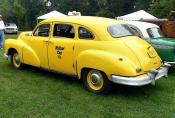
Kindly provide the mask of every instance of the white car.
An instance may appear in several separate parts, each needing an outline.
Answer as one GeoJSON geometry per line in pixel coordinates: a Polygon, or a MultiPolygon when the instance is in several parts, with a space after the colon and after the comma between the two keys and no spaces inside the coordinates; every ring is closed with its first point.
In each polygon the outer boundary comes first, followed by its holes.
{"type": "Polygon", "coordinates": [[[135,33],[143,39],[157,38],[162,37],[163,37],[163,34],[159,26],[151,23],[136,21],[124,21],[124,23],[126,23],[131,29],[135,31],[135,33]]]}
{"type": "Polygon", "coordinates": [[[16,24],[14,23],[6,23],[5,26],[5,33],[12,33],[17,34],[18,32],[18,28],[16,24]]]}

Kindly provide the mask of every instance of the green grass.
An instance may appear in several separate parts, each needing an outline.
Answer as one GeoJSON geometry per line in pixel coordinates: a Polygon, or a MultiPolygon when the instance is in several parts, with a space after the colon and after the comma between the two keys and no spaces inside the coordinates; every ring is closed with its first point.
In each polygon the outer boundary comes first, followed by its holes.
{"type": "Polygon", "coordinates": [[[85,90],[82,85],[82,82],[72,77],[54,73],[32,67],[28,67],[23,70],[17,70],[12,67],[9,61],[2,60],[2,51],[0,51],[0,117],[5,118],[70,118],[114,118],[118,117],[129,118],[159,118],[157,117],[174,118],[175,116],[175,72],[172,68],[170,71],[170,75],[168,80],[163,79],[158,81],[155,87],[150,85],[142,87],[131,87],[115,85],[113,89],[110,94],[106,95],[99,95],[93,94],[85,90]]]}
{"type": "Polygon", "coordinates": [[[20,30],[17,35],[15,34],[5,34],[5,39],[11,38],[14,39],[12,38],[17,38],[17,37],[21,32],[20,30]]]}

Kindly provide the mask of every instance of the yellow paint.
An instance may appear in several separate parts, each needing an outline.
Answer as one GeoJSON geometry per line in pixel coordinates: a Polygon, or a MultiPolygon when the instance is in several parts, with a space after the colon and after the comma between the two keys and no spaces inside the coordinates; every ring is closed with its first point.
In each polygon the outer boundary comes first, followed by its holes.
{"type": "Polygon", "coordinates": [[[38,26],[42,24],[51,24],[50,32],[50,36],[46,37],[33,36],[33,33],[29,32],[25,32],[20,35],[17,40],[9,39],[5,41],[5,52],[8,54],[9,49],[12,48],[16,49],[23,63],[52,70],[78,76],[81,79],[81,72],[83,68],[89,68],[99,70],[104,72],[111,81],[111,74],[122,76],[139,76],[143,75],[148,71],[152,69],[158,69],[161,65],[161,59],[155,51],[153,47],[151,47],[151,53],[148,49],[151,45],[135,36],[131,36],[120,38],[112,38],[108,32],[106,28],[110,25],[123,23],[112,19],[93,17],[67,16],[69,17],[51,19],[41,22],[38,26]],[[53,25],[58,23],[65,24],[70,24],[74,27],[75,33],[75,39],[61,38],[57,38],[52,36],[53,32],[53,25]],[[94,40],[85,40],[79,39],[78,34],[78,27],[83,27],[91,31],[94,35],[94,40]],[[58,48],[65,48],[59,52],[55,49],[58,48]],[[138,73],[136,71],[139,67],[143,70],[138,73]],[[155,57],[150,58],[150,53],[155,57]],[[47,40],[50,42],[45,42],[47,40]],[[28,35],[31,34],[31,36],[28,35]]]}

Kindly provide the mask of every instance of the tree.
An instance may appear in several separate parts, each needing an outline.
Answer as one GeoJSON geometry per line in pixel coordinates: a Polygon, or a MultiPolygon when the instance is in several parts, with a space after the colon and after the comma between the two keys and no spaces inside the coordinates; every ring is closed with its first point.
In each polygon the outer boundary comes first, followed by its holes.
{"type": "Polygon", "coordinates": [[[168,16],[170,11],[175,10],[175,0],[154,0],[154,1],[150,6],[150,7],[149,11],[156,16],[160,18],[167,18],[167,16],[168,16]]]}
{"type": "Polygon", "coordinates": [[[19,5],[19,1],[18,0],[14,0],[13,7],[13,11],[12,12],[13,16],[16,20],[17,25],[18,24],[21,24],[21,20],[25,17],[26,11],[24,7],[20,4],[19,5]]]}
{"type": "Polygon", "coordinates": [[[20,29],[25,30],[30,30],[37,24],[36,19],[37,17],[46,13],[53,10],[57,10],[65,14],[66,14],[70,11],[79,11],[83,14],[81,15],[92,16],[100,16],[112,18],[130,13],[134,11],[142,9],[147,11],[158,17],[163,18],[167,17],[169,11],[174,10],[175,10],[175,0],[48,0],[51,1],[52,5],[51,7],[47,7],[45,2],[43,2],[47,0],[0,0],[0,14],[2,14],[6,22],[13,22],[17,23],[20,29]]]}
{"type": "Polygon", "coordinates": [[[138,10],[142,10],[140,9],[145,10],[147,11],[150,7],[150,4],[154,1],[152,0],[137,0],[135,4],[135,9],[138,10]]]}

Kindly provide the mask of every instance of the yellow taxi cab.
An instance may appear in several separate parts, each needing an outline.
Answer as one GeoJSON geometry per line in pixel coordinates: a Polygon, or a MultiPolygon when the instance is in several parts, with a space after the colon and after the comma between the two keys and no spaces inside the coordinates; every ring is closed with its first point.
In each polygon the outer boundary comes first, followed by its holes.
{"type": "Polygon", "coordinates": [[[7,60],[10,55],[13,66],[18,69],[21,69],[25,64],[49,70],[76,76],[83,81],[84,86],[89,90],[94,93],[103,93],[109,91],[112,82],[114,83],[132,86],[141,86],[149,84],[154,84],[156,79],[157,80],[163,77],[167,77],[169,65],[165,63],[163,63],[153,47],[145,41],[134,35],[132,30],[126,25],[120,21],[117,21],[112,19],[96,17],[80,16],[66,16],[68,17],[57,18],[45,20],[38,24],[35,29],[31,32],[24,32],[20,34],[17,40],[13,39],[6,39],[4,46],[4,56],[7,60]]]}

